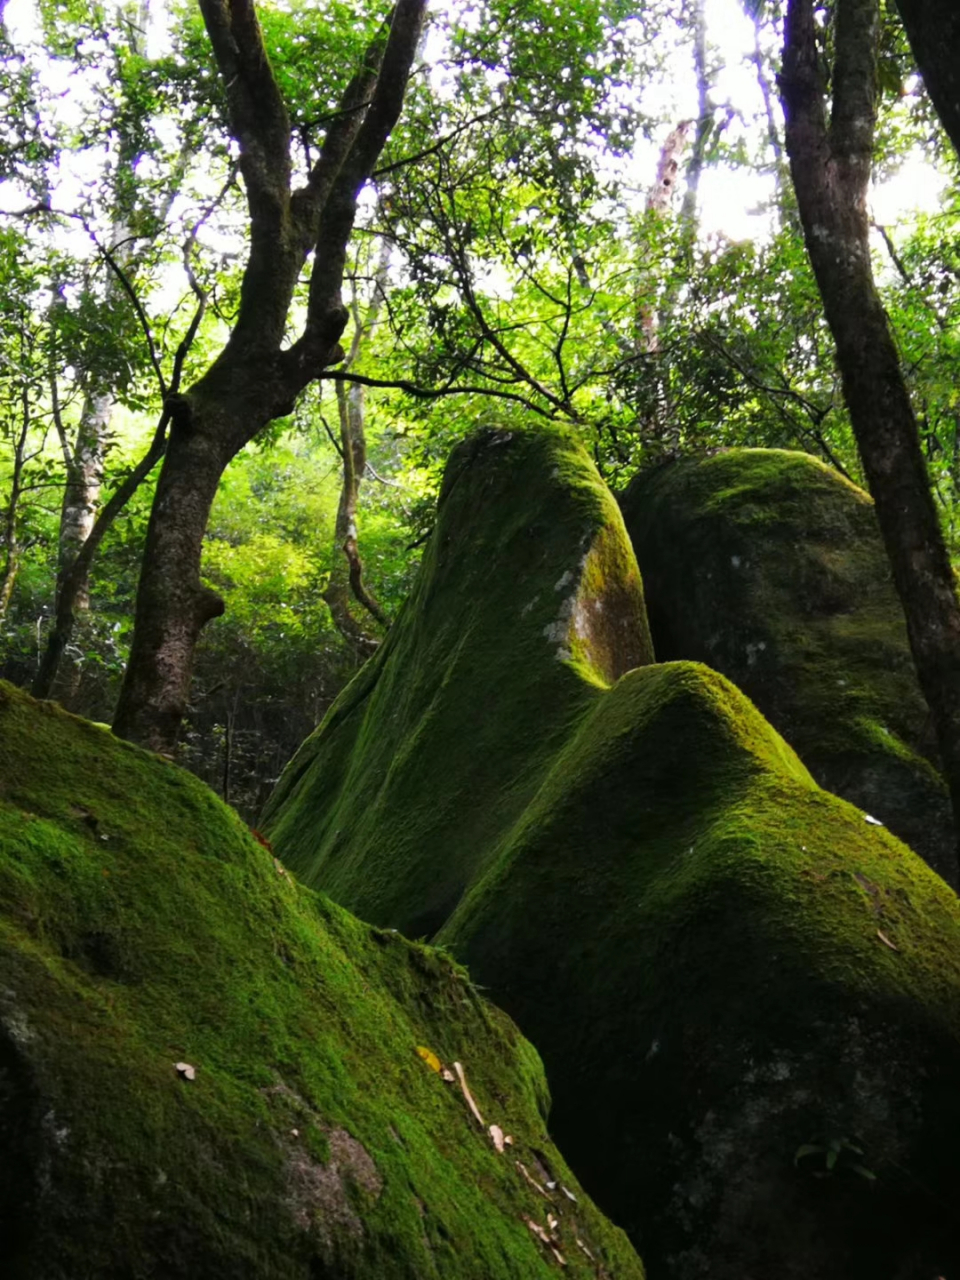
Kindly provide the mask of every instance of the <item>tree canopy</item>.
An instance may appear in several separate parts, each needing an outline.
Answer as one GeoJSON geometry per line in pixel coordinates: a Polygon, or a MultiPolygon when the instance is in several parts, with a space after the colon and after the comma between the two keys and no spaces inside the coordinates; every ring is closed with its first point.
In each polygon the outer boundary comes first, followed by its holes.
{"type": "MultiPolygon", "coordinates": [[[[431,528],[439,467],[452,445],[480,422],[563,421],[582,437],[612,486],[661,459],[740,443],[807,450],[862,484],[866,479],[855,433],[858,399],[838,355],[791,151],[790,25],[805,6],[768,0],[687,0],[465,3],[427,12],[416,0],[357,8],[332,1],[87,4],[86,0],[11,0],[0,27],[0,265],[4,286],[0,311],[0,611],[2,672],[165,752],[174,750],[252,814],[289,753],[395,617],[431,528]],[[729,222],[738,191],[751,192],[752,218],[729,222]]],[[[955,21],[921,0],[809,2],[809,53],[819,79],[810,90],[828,120],[856,75],[843,24],[860,12],[868,30],[862,86],[875,123],[861,147],[862,241],[915,424],[917,473],[946,554],[957,549],[960,472],[955,321],[960,302],[956,130],[949,107],[955,21]],[[903,195],[912,175],[922,174],[929,194],[915,213],[903,195]]]]}

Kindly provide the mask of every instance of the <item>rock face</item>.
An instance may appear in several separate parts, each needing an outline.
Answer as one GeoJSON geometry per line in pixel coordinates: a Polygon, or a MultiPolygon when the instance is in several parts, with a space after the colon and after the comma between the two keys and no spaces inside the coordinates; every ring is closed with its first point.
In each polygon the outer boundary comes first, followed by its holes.
{"type": "Polygon", "coordinates": [[[639,574],[616,504],[579,445],[563,436],[485,431],[454,450],[444,478],[438,520],[416,586],[387,639],[287,768],[262,818],[286,863],[306,884],[320,885],[366,920],[395,925],[414,937],[435,933],[531,799],[582,708],[622,672],[652,659],[639,574]]]}
{"type": "MultiPolygon", "coordinates": [[[[455,455],[434,537],[413,597],[375,664],[361,674],[291,766],[270,812],[277,849],[303,875],[402,931],[421,928],[451,906],[439,934],[539,1046],[551,1080],[554,1131],[595,1197],[636,1241],[653,1275],[671,1280],[931,1280],[960,1266],[960,910],[956,897],[919,858],[849,805],[819,789],[797,756],[728,679],[696,663],[601,668],[575,646],[577,605],[556,606],[588,546],[615,547],[596,597],[617,622],[640,606],[633,565],[623,551],[619,524],[604,505],[607,533],[568,518],[597,483],[566,441],[482,438],[455,455]]],[[[634,653],[648,654],[642,623],[634,653]]]]}
{"type": "Polygon", "coordinates": [[[463,972],[444,955],[368,926],[299,885],[197,779],[91,725],[0,685],[0,1234],[4,1280],[107,1280],[163,1277],[167,1280],[434,1280],[544,1277],[564,1273],[642,1279],[643,1269],[624,1236],[600,1217],[545,1133],[546,1088],[539,1059],[508,1019],[478,996],[463,972]],[[497,1124],[515,1140],[501,1152],[474,1117],[457,1079],[447,1083],[436,1068],[458,1062],[486,1125],[497,1124]]]}
{"type": "Polygon", "coordinates": [[[675,461],[637,478],[622,496],[622,508],[644,578],[652,633],[659,660],[691,659],[704,662],[731,678],[793,746],[820,785],[879,818],[956,888],[957,861],[947,789],[936,770],[936,750],[870,497],[809,455],[769,450],[732,450],[709,458],[675,461]]]}

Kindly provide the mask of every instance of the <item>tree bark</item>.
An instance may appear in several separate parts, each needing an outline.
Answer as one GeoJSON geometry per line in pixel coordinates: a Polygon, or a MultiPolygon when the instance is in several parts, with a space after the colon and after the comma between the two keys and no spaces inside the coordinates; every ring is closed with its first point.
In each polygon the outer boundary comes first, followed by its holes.
{"type": "Polygon", "coordinates": [[[160,752],[171,753],[188,698],[194,650],[203,625],[223,611],[222,601],[201,585],[200,554],[210,509],[223,470],[240,449],[272,420],[290,413],[301,390],[344,355],[338,343],[348,318],[340,293],[359,192],[368,179],[399,115],[422,24],[426,0],[399,0],[383,33],[368,48],[361,68],[348,87],[305,186],[291,192],[290,121],[270,65],[252,0],[199,0],[225,90],[231,130],[238,144],[250,219],[250,251],[243,278],[237,322],[221,354],[193,388],[171,405],[172,428],[149,524],[138,593],[133,643],[114,723],[114,732],[160,752]],[[314,250],[304,331],[292,346],[284,347],[288,314],[300,275],[309,253],[314,250]]]}
{"type": "Polygon", "coordinates": [[[896,0],[897,5],[916,60],[932,102],[956,150],[960,153],[960,9],[955,0],[896,0]]]}
{"type": "Polygon", "coordinates": [[[876,70],[879,0],[838,0],[832,110],[827,120],[825,82],[819,58],[813,0],[789,0],[780,86],[786,119],[786,143],[806,244],[836,346],[845,397],[906,622],[917,673],[932,716],[955,817],[960,813],[960,614],[952,570],[931,491],[916,422],[893,337],[872,276],[866,196],[872,165],[877,91],[876,70]]]}
{"type": "MultiPolygon", "coordinates": [[[[24,374],[19,391],[19,419],[14,436],[13,465],[10,483],[10,496],[3,514],[2,540],[4,549],[4,562],[0,577],[0,621],[6,615],[20,568],[23,550],[20,539],[20,506],[24,491],[25,471],[29,460],[28,443],[33,422],[29,382],[24,374]]],[[[29,340],[24,326],[21,320],[20,341],[21,359],[26,369],[25,348],[29,340]]]]}
{"type": "MultiPolygon", "coordinates": [[[[365,389],[363,384],[336,382],[336,391],[341,441],[342,477],[334,535],[334,560],[329,583],[324,595],[336,627],[362,657],[369,656],[379,644],[378,636],[370,633],[354,615],[350,606],[351,596],[384,628],[389,627],[389,618],[365,582],[358,544],[358,517],[360,486],[366,469],[367,449],[365,430],[365,389]]],[[[354,328],[350,349],[343,363],[344,371],[349,370],[358,358],[364,341],[375,329],[387,286],[390,250],[389,242],[384,238],[374,273],[373,290],[364,315],[362,311],[354,279],[351,307],[354,328]]]]}

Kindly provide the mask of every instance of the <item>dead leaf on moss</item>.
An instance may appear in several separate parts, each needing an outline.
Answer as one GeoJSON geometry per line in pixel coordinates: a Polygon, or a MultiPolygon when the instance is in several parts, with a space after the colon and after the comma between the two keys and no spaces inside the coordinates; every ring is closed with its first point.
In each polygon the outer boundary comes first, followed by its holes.
{"type": "Polygon", "coordinates": [[[881,931],[877,929],[877,936],[888,948],[896,952],[900,949],[881,931]]]}
{"type": "Polygon", "coordinates": [[[576,1242],[578,1246],[589,1259],[593,1262],[593,1254],[584,1242],[578,1237],[576,1237],[576,1242]]]}
{"type": "Polygon", "coordinates": [[[541,1184],[535,1180],[526,1167],[520,1160],[516,1160],[515,1165],[524,1178],[540,1195],[549,1200],[550,1196],[541,1184]]]}
{"type": "Polygon", "coordinates": [[[870,824],[883,827],[884,823],[869,814],[865,813],[863,815],[865,821],[870,824]]]}
{"type": "Polygon", "coordinates": [[[179,1077],[187,1081],[195,1081],[196,1071],[194,1066],[186,1062],[177,1062],[174,1065],[179,1077]]]}
{"type": "Polygon", "coordinates": [[[523,1214],[523,1220],[530,1231],[534,1234],[545,1244],[549,1246],[551,1242],[547,1231],[531,1218],[523,1214]]]}
{"type": "Polygon", "coordinates": [[[444,1067],[441,1072],[441,1076],[444,1081],[448,1083],[455,1083],[456,1078],[453,1072],[448,1068],[444,1067]]]}
{"type": "Polygon", "coordinates": [[[558,1218],[551,1213],[548,1213],[547,1218],[547,1224],[551,1233],[555,1233],[559,1223],[558,1218]]]}
{"type": "Polygon", "coordinates": [[[458,1062],[453,1062],[453,1068],[459,1081],[462,1093],[472,1113],[482,1128],[486,1128],[484,1120],[471,1094],[466,1082],[465,1075],[462,1065],[458,1062]]]}
{"type": "Polygon", "coordinates": [[[578,1202],[575,1194],[567,1188],[561,1184],[561,1190],[568,1199],[576,1204],[578,1202]]]}
{"type": "Polygon", "coordinates": [[[488,1131],[494,1146],[498,1153],[503,1153],[505,1142],[503,1131],[498,1125],[494,1124],[489,1126],[488,1131]]]}
{"type": "Polygon", "coordinates": [[[433,1070],[438,1074],[442,1074],[443,1069],[441,1061],[433,1051],[423,1046],[416,1046],[416,1054],[433,1070]]]}
{"type": "Polygon", "coordinates": [[[549,1247],[552,1253],[561,1267],[566,1267],[567,1263],[565,1258],[558,1248],[551,1244],[549,1247]]]}

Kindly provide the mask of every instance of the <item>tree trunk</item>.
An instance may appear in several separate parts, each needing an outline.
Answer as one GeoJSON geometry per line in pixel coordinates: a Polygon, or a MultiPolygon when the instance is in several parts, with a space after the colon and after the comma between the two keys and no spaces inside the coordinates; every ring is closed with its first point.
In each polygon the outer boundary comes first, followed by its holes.
{"type": "MultiPolygon", "coordinates": [[[[50,636],[37,681],[41,686],[36,696],[55,696],[67,706],[76,694],[81,671],[80,664],[69,660],[67,647],[75,626],[89,611],[89,571],[72,572],[81,550],[93,530],[100,503],[106,456],[110,441],[110,427],[117,400],[111,391],[94,383],[87,388],[72,449],[62,440],[65,455],[66,481],[62,502],[58,540],[58,565],[54,631],[50,636]]],[[[138,159],[138,140],[121,127],[113,186],[113,222],[110,238],[110,252],[117,267],[126,273],[134,261],[134,240],[130,227],[130,194],[123,195],[127,169],[138,159]]],[[[127,20],[123,23],[128,50],[137,57],[145,57],[146,35],[150,13],[150,0],[140,0],[118,14],[127,20]]],[[[103,306],[108,311],[125,304],[124,291],[112,268],[105,279],[103,306]]]]}
{"type": "Polygon", "coordinates": [[[224,603],[216,593],[202,585],[200,578],[201,545],[223,469],[242,445],[232,446],[235,433],[250,439],[262,425],[258,420],[243,428],[242,408],[224,431],[224,407],[197,397],[188,409],[184,406],[174,419],[148,527],[137,600],[134,639],[114,724],[114,732],[159,752],[171,752],[188,701],[194,649],[203,625],[224,612],[224,603]]]}
{"type": "MultiPolygon", "coordinates": [[[[20,419],[15,435],[12,473],[10,483],[10,495],[3,517],[4,566],[0,578],[0,621],[4,618],[9,606],[21,562],[22,552],[19,529],[20,507],[25,481],[24,474],[28,460],[27,448],[32,421],[32,413],[29,383],[24,376],[20,388],[20,419]]],[[[20,328],[21,359],[25,356],[24,345],[27,340],[25,330],[20,328]]]]}
{"type": "Polygon", "coordinates": [[[845,397],[901,602],[920,683],[931,711],[955,816],[960,815],[960,614],[951,567],[929,482],[916,423],[893,337],[872,277],[866,195],[872,165],[876,93],[876,49],[879,26],[879,0],[838,0],[832,112],[828,125],[825,110],[826,91],[818,56],[813,0],[788,0],[781,88],[786,119],[786,141],[806,244],[836,346],[845,397]]]}
{"type": "Polygon", "coordinates": [[[290,413],[301,391],[344,355],[338,344],[348,316],[341,297],[347,250],[359,197],[399,116],[423,21],[426,0],[398,0],[385,27],[369,46],[328,127],[321,151],[304,187],[291,191],[291,127],[251,0],[199,0],[223,85],[231,131],[237,142],[250,219],[250,251],[243,278],[236,324],[223,352],[190,392],[171,403],[172,431],[150,518],[139,587],[133,643],[114,723],[114,732],[161,752],[172,752],[188,697],[194,651],[202,626],[223,611],[223,602],[200,582],[200,552],[211,505],[225,465],[270,421],[290,413]],[[305,324],[299,340],[287,347],[287,320],[301,271],[313,250],[305,324]]]}
{"type": "Polygon", "coordinates": [[[916,61],[933,104],[956,150],[960,153],[960,7],[955,0],[896,0],[916,61]]]}

